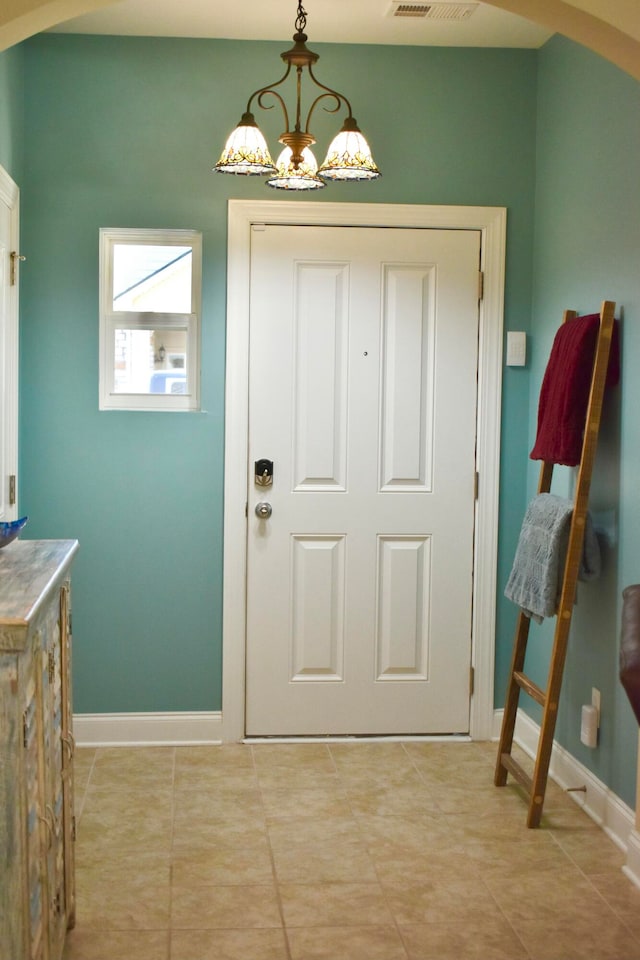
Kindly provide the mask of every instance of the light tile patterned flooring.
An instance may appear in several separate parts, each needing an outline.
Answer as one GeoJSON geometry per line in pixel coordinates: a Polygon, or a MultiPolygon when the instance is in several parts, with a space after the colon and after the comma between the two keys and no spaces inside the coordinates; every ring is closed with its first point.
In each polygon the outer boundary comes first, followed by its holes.
{"type": "Polygon", "coordinates": [[[518,786],[493,787],[496,744],[423,742],[343,742],[177,747],[80,749],[76,754],[77,872],[77,927],[68,934],[65,960],[584,960],[640,960],[640,893],[620,871],[625,857],[567,795],[550,783],[541,829],[525,828],[526,806],[518,786]]]}

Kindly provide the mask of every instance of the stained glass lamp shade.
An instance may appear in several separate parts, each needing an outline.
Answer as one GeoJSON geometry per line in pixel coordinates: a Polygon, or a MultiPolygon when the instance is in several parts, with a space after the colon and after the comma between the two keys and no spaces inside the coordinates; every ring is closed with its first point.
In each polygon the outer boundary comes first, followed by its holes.
{"type": "Polygon", "coordinates": [[[371,180],[380,176],[380,172],[374,161],[368,144],[353,118],[348,118],[342,129],[331,143],[328,149],[326,157],[318,172],[322,178],[333,180],[371,180]]]}
{"type": "Polygon", "coordinates": [[[272,159],[265,139],[258,127],[252,114],[245,113],[237,127],[233,131],[228,138],[219,160],[213,169],[218,172],[229,173],[241,175],[261,175],[275,173],[276,169],[272,159]]]}
{"type": "Polygon", "coordinates": [[[323,188],[325,183],[318,175],[318,165],[312,151],[307,146],[302,152],[302,162],[296,170],[292,161],[292,151],[290,147],[286,147],[276,161],[277,175],[267,180],[267,185],[276,189],[307,190],[323,188]]]}

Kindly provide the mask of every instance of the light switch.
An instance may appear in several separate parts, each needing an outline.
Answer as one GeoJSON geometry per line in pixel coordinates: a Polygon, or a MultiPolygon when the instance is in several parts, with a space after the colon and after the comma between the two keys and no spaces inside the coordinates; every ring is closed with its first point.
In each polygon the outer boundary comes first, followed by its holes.
{"type": "Polygon", "coordinates": [[[509,366],[526,366],[526,332],[509,331],[507,334],[507,349],[506,364],[509,366]]]}

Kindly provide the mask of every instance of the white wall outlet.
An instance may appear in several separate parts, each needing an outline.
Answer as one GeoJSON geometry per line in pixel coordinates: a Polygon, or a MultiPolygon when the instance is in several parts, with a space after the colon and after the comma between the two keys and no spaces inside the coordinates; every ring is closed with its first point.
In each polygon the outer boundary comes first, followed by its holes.
{"type": "Polygon", "coordinates": [[[506,362],[507,366],[526,366],[526,333],[517,331],[507,331],[507,349],[506,362]]]}

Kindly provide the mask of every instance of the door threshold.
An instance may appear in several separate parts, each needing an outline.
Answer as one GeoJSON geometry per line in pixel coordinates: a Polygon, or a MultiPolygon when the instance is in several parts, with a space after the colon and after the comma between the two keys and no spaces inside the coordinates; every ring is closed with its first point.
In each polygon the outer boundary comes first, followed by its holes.
{"type": "Polygon", "coordinates": [[[437,735],[325,735],[311,736],[307,735],[295,736],[246,736],[241,742],[245,744],[283,743],[324,743],[365,742],[369,743],[376,742],[473,742],[470,734],[439,734],[437,735]]]}

